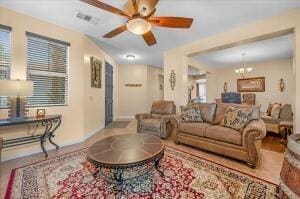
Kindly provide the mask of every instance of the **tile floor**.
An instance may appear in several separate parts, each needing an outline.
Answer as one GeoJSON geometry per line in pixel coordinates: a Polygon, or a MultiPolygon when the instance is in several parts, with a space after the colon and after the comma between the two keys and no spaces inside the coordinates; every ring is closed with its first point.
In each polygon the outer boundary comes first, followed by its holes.
{"type": "MultiPolygon", "coordinates": [[[[261,158],[260,163],[256,169],[252,169],[243,163],[235,160],[224,157],[208,152],[187,146],[181,145],[175,145],[171,137],[169,140],[163,140],[166,145],[172,146],[212,161],[243,172],[266,180],[274,183],[278,184],[279,180],[279,175],[284,156],[284,154],[272,151],[261,149],[261,158]]],[[[49,151],[49,158],[53,157],[89,146],[99,139],[112,135],[132,133],[136,133],[136,121],[132,120],[126,128],[114,129],[104,129],[94,135],[84,142],[82,143],[69,146],[61,148],[57,150],[53,150],[49,151]]],[[[2,162],[0,166],[0,197],[4,196],[6,188],[10,174],[11,169],[35,162],[40,161],[45,159],[43,153],[40,153],[20,158],[8,161],[2,162]]]]}

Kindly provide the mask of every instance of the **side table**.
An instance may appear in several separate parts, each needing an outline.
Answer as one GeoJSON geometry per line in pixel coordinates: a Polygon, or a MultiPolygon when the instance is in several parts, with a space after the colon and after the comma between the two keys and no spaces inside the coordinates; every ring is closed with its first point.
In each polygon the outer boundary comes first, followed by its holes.
{"type": "MultiPolygon", "coordinates": [[[[1,153],[1,149],[32,143],[36,142],[40,142],[41,148],[47,158],[48,154],[44,146],[44,144],[47,140],[54,146],[55,146],[57,150],[59,147],[52,139],[55,135],[54,134],[57,129],[60,125],[62,116],[60,115],[48,115],[43,118],[30,117],[13,120],[8,120],[6,119],[0,120],[0,127],[4,127],[11,126],[28,124],[37,123],[41,123],[41,124],[44,128],[44,132],[41,134],[32,135],[24,137],[19,137],[11,139],[4,139],[0,138],[0,151],[1,153]]],[[[1,163],[1,158],[0,161],[1,163]]]]}

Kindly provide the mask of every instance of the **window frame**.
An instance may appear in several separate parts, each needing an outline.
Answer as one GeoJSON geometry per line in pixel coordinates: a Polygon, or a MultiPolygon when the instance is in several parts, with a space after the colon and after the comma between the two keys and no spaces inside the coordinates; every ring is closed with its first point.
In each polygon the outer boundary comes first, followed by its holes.
{"type": "Polygon", "coordinates": [[[50,104],[46,103],[46,104],[42,103],[32,104],[29,103],[31,97],[27,97],[29,98],[28,102],[28,106],[29,108],[38,107],[48,107],[65,106],[69,106],[69,90],[70,92],[69,83],[69,59],[70,43],[55,39],[41,35],[29,32],[26,32],[27,40],[27,47],[26,52],[27,50],[27,59],[26,76],[27,80],[35,82],[34,81],[33,79],[29,79],[29,75],[41,76],[48,77],[61,77],[65,78],[64,95],[64,103],[57,103],[50,104]],[[29,67],[29,63],[28,54],[29,54],[28,50],[29,48],[28,43],[30,38],[29,37],[34,40],[38,40],[44,42],[51,43],[55,45],[62,46],[66,48],[66,56],[64,59],[66,60],[65,69],[65,73],[56,72],[39,70],[30,69],[29,67]]]}
{"type": "MultiPolygon", "coordinates": [[[[9,32],[9,39],[8,44],[9,48],[9,52],[8,67],[2,66],[4,67],[0,66],[1,71],[2,70],[7,71],[9,72],[6,73],[8,76],[9,77],[3,80],[10,80],[11,78],[11,62],[12,46],[12,38],[11,34],[12,32],[12,28],[9,26],[4,25],[0,24],[0,29],[5,30],[9,32]]],[[[7,104],[6,106],[1,106],[1,100],[3,99],[0,99],[0,109],[9,109],[9,105],[7,104]]],[[[8,104],[9,99],[9,97],[4,96],[0,96],[0,98],[6,97],[7,102],[8,104]]]]}

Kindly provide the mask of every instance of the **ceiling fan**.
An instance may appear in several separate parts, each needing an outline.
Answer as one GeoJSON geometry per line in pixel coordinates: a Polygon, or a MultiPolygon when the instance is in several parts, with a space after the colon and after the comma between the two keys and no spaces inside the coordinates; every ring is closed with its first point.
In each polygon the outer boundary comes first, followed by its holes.
{"type": "Polygon", "coordinates": [[[170,28],[182,28],[189,29],[193,21],[193,18],[177,17],[155,17],[153,16],[156,10],[155,7],[159,0],[128,0],[125,11],[109,5],[100,1],[96,0],[81,0],[81,1],[89,4],[96,7],[104,10],[127,18],[128,19],[127,23],[111,31],[103,36],[105,38],[111,38],[127,30],[133,33],[138,35],[142,35],[146,43],[150,46],[156,44],[156,40],[151,30],[152,29],[152,25],[170,28]]]}

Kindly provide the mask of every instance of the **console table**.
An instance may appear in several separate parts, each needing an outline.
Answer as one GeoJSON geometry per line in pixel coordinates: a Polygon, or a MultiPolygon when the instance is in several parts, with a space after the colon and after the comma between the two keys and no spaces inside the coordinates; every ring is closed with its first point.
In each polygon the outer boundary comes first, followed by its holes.
{"type": "Polygon", "coordinates": [[[60,126],[61,122],[61,115],[50,115],[43,118],[29,117],[15,120],[5,119],[0,120],[0,127],[4,127],[17,125],[21,125],[35,123],[41,123],[44,128],[44,132],[43,134],[39,134],[11,139],[3,140],[3,148],[7,148],[22,145],[36,142],[40,142],[41,147],[46,157],[48,156],[46,149],[44,148],[44,144],[48,138],[50,143],[56,147],[57,150],[59,147],[58,145],[54,143],[52,139],[57,128],[60,126]]]}

